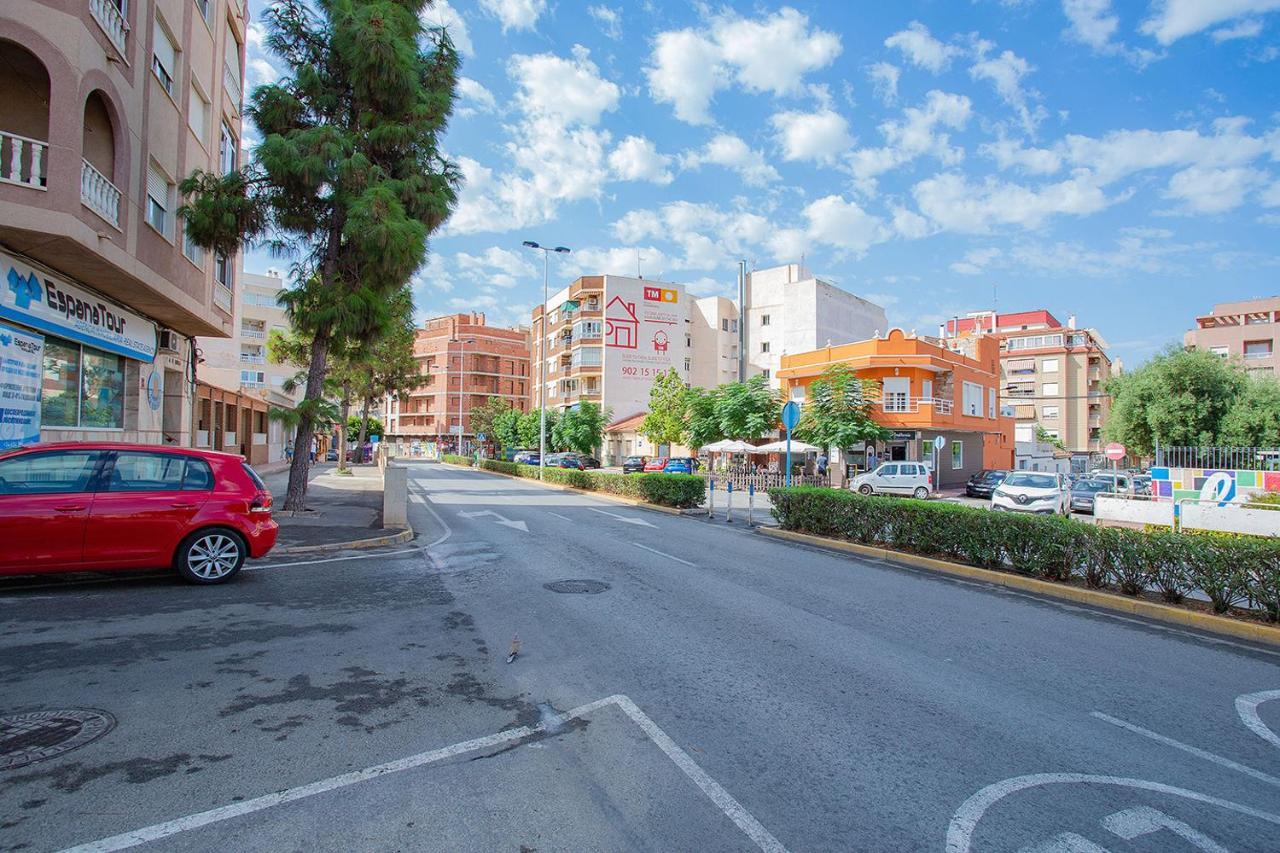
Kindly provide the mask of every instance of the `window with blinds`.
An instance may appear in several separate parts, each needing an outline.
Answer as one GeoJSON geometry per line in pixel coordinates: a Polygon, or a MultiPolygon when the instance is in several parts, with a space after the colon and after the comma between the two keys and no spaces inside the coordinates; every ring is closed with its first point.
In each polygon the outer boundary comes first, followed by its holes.
{"type": "Polygon", "coordinates": [[[154,26],[152,70],[168,94],[173,95],[173,80],[176,67],[176,48],[157,18],[154,26]]]}
{"type": "Polygon", "coordinates": [[[193,82],[190,90],[188,123],[191,130],[200,141],[205,145],[208,127],[210,104],[193,82]]]}
{"type": "Polygon", "coordinates": [[[240,46],[233,29],[228,24],[224,39],[224,63],[228,71],[237,84],[240,82],[240,46]]]}
{"type": "Polygon", "coordinates": [[[149,166],[147,181],[147,210],[146,219],[149,224],[168,239],[172,239],[174,219],[172,212],[173,185],[166,175],[152,162],[149,166]]]}

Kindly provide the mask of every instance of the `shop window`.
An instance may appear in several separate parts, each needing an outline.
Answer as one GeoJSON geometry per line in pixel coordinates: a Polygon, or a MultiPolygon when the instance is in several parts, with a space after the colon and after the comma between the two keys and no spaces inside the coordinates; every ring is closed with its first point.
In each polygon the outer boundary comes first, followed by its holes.
{"type": "Polygon", "coordinates": [[[951,443],[952,455],[952,470],[962,469],[964,466],[963,441],[954,441],[951,443]]]}
{"type": "Polygon", "coordinates": [[[71,427],[119,429],[124,427],[124,358],[47,335],[45,342],[41,412],[42,425],[46,427],[71,427]]]}
{"type": "Polygon", "coordinates": [[[123,428],[124,380],[123,359],[119,356],[84,347],[82,351],[82,389],[80,423],[81,427],[110,428],[123,428]]]}

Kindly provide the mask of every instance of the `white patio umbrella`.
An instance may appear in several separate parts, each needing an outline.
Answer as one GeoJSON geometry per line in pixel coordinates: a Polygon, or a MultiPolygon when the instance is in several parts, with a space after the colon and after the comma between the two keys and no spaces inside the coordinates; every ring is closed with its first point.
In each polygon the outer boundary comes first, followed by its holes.
{"type": "MultiPolygon", "coordinates": [[[[775,453],[785,453],[787,449],[787,442],[784,440],[779,440],[756,448],[757,452],[775,453]]],[[[802,441],[793,439],[791,442],[791,453],[806,453],[819,451],[821,448],[802,441]]]]}
{"type": "Polygon", "coordinates": [[[700,449],[708,452],[725,453],[749,453],[757,451],[756,447],[743,441],[726,439],[706,445],[700,449]]]}

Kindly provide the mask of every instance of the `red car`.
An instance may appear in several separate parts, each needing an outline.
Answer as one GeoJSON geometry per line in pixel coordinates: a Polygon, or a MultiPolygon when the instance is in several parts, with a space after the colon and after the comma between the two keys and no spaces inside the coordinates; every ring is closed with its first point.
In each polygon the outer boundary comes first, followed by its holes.
{"type": "Polygon", "coordinates": [[[0,575],[171,567],[192,584],[225,583],[238,572],[247,557],[262,557],[275,545],[279,527],[272,517],[272,496],[261,479],[239,455],[193,449],[122,443],[67,442],[33,445],[0,454],[0,575]]]}
{"type": "Polygon", "coordinates": [[[643,467],[643,472],[663,472],[669,460],[668,457],[659,456],[648,458],[643,467]]]}

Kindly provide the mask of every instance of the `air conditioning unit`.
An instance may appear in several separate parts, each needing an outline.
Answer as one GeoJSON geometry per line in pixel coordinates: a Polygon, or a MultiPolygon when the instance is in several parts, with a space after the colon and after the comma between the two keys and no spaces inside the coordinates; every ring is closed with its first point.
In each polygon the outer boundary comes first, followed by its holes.
{"type": "Polygon", "coordinates": [[[175,353],[180,352],[182,338],[177,332],[169,329],[161,329],[159,339],[159,349],[175,353]]]}

